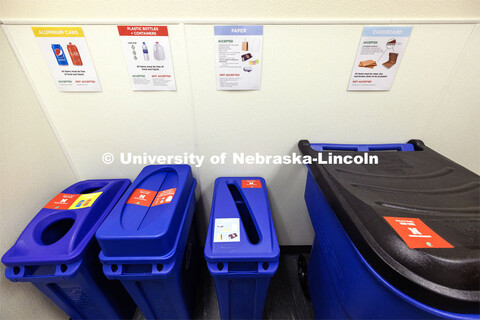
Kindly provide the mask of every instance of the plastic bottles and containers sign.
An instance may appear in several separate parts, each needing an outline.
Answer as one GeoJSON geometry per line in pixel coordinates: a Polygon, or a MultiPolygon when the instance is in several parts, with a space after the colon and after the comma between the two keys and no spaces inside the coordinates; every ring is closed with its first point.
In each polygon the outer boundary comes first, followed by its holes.
{"type": "Polygon", "coordinates": [[[117,26],[119,35],[123,45],[125,57],[133,90],[146,90],[150,91],[163,90],[176,90],[176,86],[168,35],[168,30],[166,26],[117,26]]]}
{"type": "Polygon", "coordinates": [[[60,27],[32,27],[32,29],[52,76],[59,91],[102,91],[86,42],[82,28],[80,27],[58,26],[60,27]]]}

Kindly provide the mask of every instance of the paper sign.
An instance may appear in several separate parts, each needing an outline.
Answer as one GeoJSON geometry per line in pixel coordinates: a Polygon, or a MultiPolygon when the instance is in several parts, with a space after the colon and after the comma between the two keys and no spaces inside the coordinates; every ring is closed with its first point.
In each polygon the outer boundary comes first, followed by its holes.
{"type": "Polygon", "coordinates": [[[259,180],[242,180],[242,188],[262,188],[261,181],[259,180]]]}
{"type": "Polygon", "coordinates": [[[172,60],[168,35],[168,30],[166,26],[118,26],[119,33],[124,49],[124,53],[132,85],[132,90],[176,90],[172,60]]]}
{"type": "Polygon", "coordinates": [[[218,218],[220,219],[215,219],[214,224],[214,242],[240,242],[240,223],[239,218],[218,218]]]}
{"type": "Polygon", "coordinates": [[[31,27],[36,38],[57,87],[59,91],[102,91],[81,27],[31,27]]]}
{"type": "Polygon", "coordinates": [[[132,193],[127,201],[127,204],[132,204],[144,206],[149,207],[154,199],[155,195],[156,195],[156,191],[149,190],[145,189],[137,188],[132,193]]]}
{"type": "Polygon", "coordinates": [[[412,27],[364,27],[361,39],[348,88],[349,91],[385,91],[390,89],[402,58],[412,29],[412,27]]]}
{"type": "Polygon", "coordinates": [[[216,60],[217,84],[217,90],[260,90],[261,78],[262,54],[263,26],[214,26],[216,60]]]}
{"type": "Polygon", "coordinates": [[[417,218],[386,217],[384,217],[392,227],[408,246],[410,249],[421,248],[453,248],[453,246],[442,238],[424,223],[424,222],[417,218]]]}

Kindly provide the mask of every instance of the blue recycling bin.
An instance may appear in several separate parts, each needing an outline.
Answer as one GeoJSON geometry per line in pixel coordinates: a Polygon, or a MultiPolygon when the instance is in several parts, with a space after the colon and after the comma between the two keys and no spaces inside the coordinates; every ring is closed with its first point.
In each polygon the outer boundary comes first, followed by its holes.
{"type": "Polygon", "coordinates": [[[480,224],[479,176],[430,149],[419,140],[411,140],[408,144],[364,145],[311,144],[303,139],[298,146],[304,154],[318,159],[321,153],[340,157],[363,157],[364,152],[378,157],[378,164],[319,164],[313,163],[308,166],[305,199],[315,233],[315,237],[308,267],[308,284],[316,319],[346,318],[357,319],[480,319],[480,299],[479,288],[480,254],[478,228],[472,227],[480,224]]]}
{"type": "Polygon", "coordinates": [[[280,252],[272,219],[265,181],[260,177],[217,178],[215,183],[210,220],[204,252],[210,274],[214,277],[221,319],[262,319],[267,292],[270,280],[277,270],[280,252]]]}
{"type": "Polygon", "coordinates": [[[195,207],[195,190],[196,182],[188,165],[153,165],[144,168],[98,230],[96,234],[101,250],[100,257],[105,275],[110,279],[119,279],[147,319],[190,319],[193,311],[198,281],[200,255],[193,222],[195,207]]]}
{"type": "Polygon", "coordinates": [[[31,220],[14,245],[1,259],[6,266],[5,276],[12,281],[31,282],[73,319],[122,319],[131,318],[135,310],[135,305],[126,291],[119,282],[109,281],[103,274],[101,265],[98,259],[99,247],[94,236],[97,229],[128,187],[131,181],[124,179],[113,180],[90,180],[79,182],[67,188],[55,197],[31,220]]]}

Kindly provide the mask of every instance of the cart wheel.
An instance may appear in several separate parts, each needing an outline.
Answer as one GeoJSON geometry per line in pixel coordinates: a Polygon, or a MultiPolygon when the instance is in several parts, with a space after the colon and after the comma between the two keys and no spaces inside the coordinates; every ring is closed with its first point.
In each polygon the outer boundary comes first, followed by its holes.
{"type": "Polygon", "coordinates": [[[308,280],[307,276],[308,264],[307,260],[304,255],[299,255],[298,260],[297,269],[299,281],[301,287],[304,295],[308,300],[311,300],[309,291],[308,286],[308,280]]]}

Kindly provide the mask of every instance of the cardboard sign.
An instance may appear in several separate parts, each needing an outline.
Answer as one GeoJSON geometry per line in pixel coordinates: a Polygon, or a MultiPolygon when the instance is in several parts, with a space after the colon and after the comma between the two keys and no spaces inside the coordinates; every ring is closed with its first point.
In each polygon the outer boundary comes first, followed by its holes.
{"type": "Polygon", "coordinates": [[[400,27],[384,26],[382,27],[364,27],[348,88],[349,91],[381,91],[390,90],[395,76],[404,53],[412,28],[413,27],[400,27]]]}

